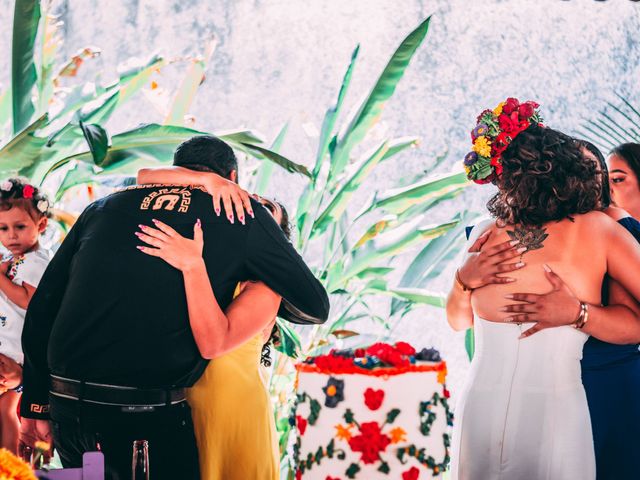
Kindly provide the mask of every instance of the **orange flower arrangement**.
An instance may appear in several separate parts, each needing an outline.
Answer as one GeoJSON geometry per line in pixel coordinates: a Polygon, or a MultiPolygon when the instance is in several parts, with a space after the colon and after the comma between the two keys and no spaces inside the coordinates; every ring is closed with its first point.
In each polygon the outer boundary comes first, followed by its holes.
{"type": "Polygon", "coordinates": [[[37,480],[37,478],[29,465],[25,462],[13,454],[9,450],[2,448],[4,449],[0,449],[0,480],[37,480]]]}

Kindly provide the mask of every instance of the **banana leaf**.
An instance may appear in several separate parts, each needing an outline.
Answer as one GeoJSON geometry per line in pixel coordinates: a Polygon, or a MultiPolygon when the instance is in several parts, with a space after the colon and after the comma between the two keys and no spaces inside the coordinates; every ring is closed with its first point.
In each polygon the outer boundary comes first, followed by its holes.
{"type": "MultiPolygon", "coordinates": [[[[257,178],[254,190],[257,195],[264,195],[267,189],[268,184],[272,174],[274,166],[274,162],[261,162],[260,166],[257,173],[257,178]]],[[[288,130],[288,122],[282,128],[276,137],[270,148],[272,152],[278,153],[281,148],[288,130]]]]}
{"type": "Polygon", "coordinates": [[[34,106],[32,102],[32,92],[37,80],[37,76],[34,61],[34,49],[40,16],[40,2],[36,0],[15,0],[13,26],[12,53],[12,69],[11,73],[12,95],[13,134],[17,134],[26,128],[35,112],[34,106]]]}
{"type": "Polygon", "coordinates": [[[259,159],[267,159],[283,168],[291,173],[299,173],[308,177],[312,176],[305,166],[295,163],[279,154],[261,146],[244,142],[240,142],[253,156],[259,159]]]}
{"type": "Polygon", "coordinates": [[[335,222],[342,216],[354,193],[382,159],[384,155],[388,152],[388,142],[385,141],[372,152],[368,154],[364,160],[354,167],[354,171],[330,201],[328,205],[313,224],[312,233],[312,238],[323,233],[329,225],[335,222]]]}
{"type": "Polygon", "coordinates": [[[403,212],[412,206],[428,201],[429,199],[436,198],[469,185],[469,183],[464,172],[459,172],[429,177],[418,183],[397,189],[390,190],[380,197],[375,198],[365,212],[369,212],[378,208],[390,213],[399,214],[403,212]]]}
{"type": "MultiPolygon", "coordinates": [[[[405,271],[398,285],[403,288],[423,287],[427,280],[431,280],[430,273],[437,269],[443,259],[447,258],[449,253],[453,250],[457,251],[460,244],[459,240],[465,241],[464,229],[475,215],[471,214],[463,214],[459,219],[459,223],[449,231],[443,235],[430,241],[413,260],[405,271]]],[[[392,317],[407,305],[399,299],[394,299],[391,304],[390,311],[392,317]]]]}
{"type": "Polygon", "coordinates": [[[45,11],[42,16],[39,29],[41,32],[37,85],[38,89],[38,106],[37,110],[40,114],[48,111],[50,102],[53,96],[54,91],[53,74],[57,51],[61,43],[59,35],[59,29],[62,24],[57,17],[45,11]]]}
{"type": "Polygon", "coordinates": [[[7,89],[0,93],[0,134],[2,134],[2,128],[12,120],[11,110],[12,108],[12,95],[11,88],[10,85],[7,89]]]}
{"type": "Polygon", "coordinates": [[[335,105],[326,111],[321,129],[318,148],[315,165],[313,171],[313,178],[316,179],[320,171],[324,159],[328,151],[330,141],[337,119],[342,107],[352,77],[359,51],[361,45],[357,45],[352,54],[349,65],[343,79],[335,105]]]}
{"type": "Polygon", "coordinates": [[[184,125],[184,119],[196,95],[198,88],[204,80],[204,74],[206,66],[209,62],[215,50],[217,43],[214,37],[207,44],[203,56],[192,60],[179,88],[174,97],[168,113],[163,123],[166,125],[184,125]]]}
{"type": "Polygon", "coordinates": [[[345,130],[338,138],[332,153],[332,163],[330,171],[330,177],[335,178],[342,172],[348,163],[351,151],[365,136],[368,131],[378,120],[386,103],[390,99],[412,58],[428,32],[430,17],[429,17],[404,39],[392,56],[370,93],[345,130]]]}
{"type": "Polygon", "coordinates": [[[302,349],[300,338],[296,331],[287,324],[287,322],[277,318],[276,323],[279,333],[279,343],[274,346],[277,350],[286,355],[293,358],[297,358],[301,355],[302,349]]]}
{"type": "Polygon", "coordinates": [[[36,136],[36,132],[44,127],[47,123],[47,116],[43,115],[22,131],[16,135],[5,145],[0,150],[0,172],[5,175],[17,172],[34,164],[51,155],[55,154],[55,149],[45,147],[47,140],[43,137],[36,136]]]}
{"type": "Polygon", "coordinates": [[[78,162],[67,171],[55,194],[55,202],[59,202],[67,191],[75,186],[88,183],[92,181],[98,172],[97,173],[98,168],[89,163],[83,162],[78,162]]]}
{"type": "Polygon", "coordinates": [[[389,295],[401,300],[410,302],[414,304],[428,305],[441,308],[444,308],[446,301],[446,296],[440,293],[436,293],[420,288],[407,288],[395,287],[397,288],[392,288],[379,292],[381,293],[389,295]]]}
{"type": "Polygon", "coordinates": [[[95,124],[86,124],[80,121],[80,127],[90,150],[90,152],[93,158],[93,162],[97,165],[101,165],[106,157],[109,144],[109,140],[108,135],[105,129],[99,125],[95,124]]]}
{"type": "Polygon", "coordinates": [[[455,220],[438,225],[419,226],[414,222],[401,226],[396,229],[381,236],[373,241],[367,243],[365,247],[356,251],[351,262],[337,279],[335,279],[328,287],[329,292],[342,287],[353,277],[362,271],[373,266],[382,260],[403,252],[421,242],[440,236],[456,226],[459,222],[455,220]]]}

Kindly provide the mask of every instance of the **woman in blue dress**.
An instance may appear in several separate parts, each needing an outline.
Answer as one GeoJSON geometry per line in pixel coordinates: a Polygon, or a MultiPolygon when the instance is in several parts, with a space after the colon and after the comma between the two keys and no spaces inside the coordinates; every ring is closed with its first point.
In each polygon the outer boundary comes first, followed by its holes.
{"type": "MultiPolygon", "coordinates": [[[[584,348],[582,365],[584,385],[590,410],[595,448],[598,480],[630,480],[640,478],[640,443],[636,440],[640,429],[640,354],[638,350],[640,339],[640,305],[618,284],[605,278],[603,285],[603,308],[594,305],[590,306],[591,323],[582,329],[591,335],[584,348]]],[[[524,336],[530,336],[543,329],[574,324],[579,301],[558,276],[551,272],[547,274],[553,288],[547,295],[516,294],[512,297],[519,303],[508,306],[506,310],[513,313],[513,321],[534,323],[524,336]]],[[[509,283],[508,272],[519,268],[513,260],[517,255],[514,248],[507,242],[482,251],[482,247],[488,239],[481,236],[469,251],[474,252],[457,272],[457,278],[466,285],[476,288],[493,283],[509,283]]],[[[603,210],[622,225],[640,242],[640,223],[623,210],[609,205],[611,198],[606,164],[602,155],[593,145],[584,141],[585,155],[591,155],[601,166],[603,178],[603,210]]]]}
{"type": "MultiPolygon", "coordinates": [[[[640,478],[640,443],[637,439],[640,431],[640,353],[638,344],[618,345],[602,341],[591,335],[583,348],[582,377],[587,397],[591,417],[596,457],[597,475],[598,480],[628,480],[640,478]]],[[[609,206],[610,198],[609,183],[603,181],[603,207],[610,207],[605,212],[615,219],[632,234],[640,243],[640,223],[629,215],[625,210],[609,206]]],[[[620,295],[629,295],[620,286],[605,278],[602,297],[604,305],[617,302],[620,295]]],[[[596,147],[585,142],[586,149],[598,159],[606,176],[607,169],[603,156],[596,147]]],[[[613,180],[617,176],[612,174],[613,180]]]]}

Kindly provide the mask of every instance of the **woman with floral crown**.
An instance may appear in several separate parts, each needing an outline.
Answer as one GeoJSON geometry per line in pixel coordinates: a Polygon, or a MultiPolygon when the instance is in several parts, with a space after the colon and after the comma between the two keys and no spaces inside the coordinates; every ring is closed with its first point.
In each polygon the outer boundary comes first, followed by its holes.
{"type": "Polygon", "coordinates": [[[601,202],[602,175],[595,162],[583,155],[580,142],[542,125],[536,102],[521,103],[511,97],[494,109],[482,112],[472,133],[473,151],[464,158],[468,178],[478,183],[494,183],[499,191],[487,204],[494,219],[476,225],[469,240],[469,246],[484,237],[483,251],[496,253],[503,272],[508,270],[510,279],[474,285],[466,284],[459,271],[447,307],[448,321],[456,331],[474,326],[476,349],[467,384],[459,398],[453,442],[452,478],[462,480],[516,479],[594,479],[596,475],[590,417],[580,373],[580,360],[591,322],[600,321],[601,287],[605,273],[617,280],[637,299],[640,292],[634,273],[640,266],[640,249],[627,231],[598,209],[601,202]],[[547,293],[555,280],[552,270],[568,281],[567,285],[581,301],[573,305],[574,325],[542,330],[531,336],[526,332],[532,325],[512,311],[516,292],[547,293]]]}

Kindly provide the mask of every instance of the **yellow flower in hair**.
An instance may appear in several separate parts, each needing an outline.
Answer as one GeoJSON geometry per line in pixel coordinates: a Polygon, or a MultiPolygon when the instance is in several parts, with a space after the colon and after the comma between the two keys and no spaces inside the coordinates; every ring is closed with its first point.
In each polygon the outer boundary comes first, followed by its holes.
{"type": "Polygon", "coordinates": [[[491,144],[489,140],[484,136],[479,136],[475,141],[473,145],[472,150],[476,152],[479,155],[485,157],[490,157],[491,153],[491,144]]]}
{"type": "Polygon", "coordinates": [[[502,113],[503,107],[505,104],[505,102],[502,102],[498,104],[498,105],[493,111],[493,113],[497,116],[498,116],[502,113]]]}

